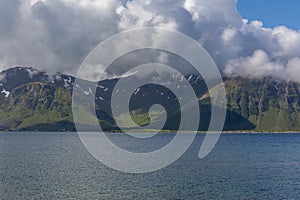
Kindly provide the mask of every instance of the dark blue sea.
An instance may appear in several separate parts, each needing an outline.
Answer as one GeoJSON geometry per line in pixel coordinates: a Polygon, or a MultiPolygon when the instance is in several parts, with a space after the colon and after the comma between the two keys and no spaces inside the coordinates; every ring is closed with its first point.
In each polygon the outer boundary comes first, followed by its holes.
{"type": "MultiPolygon", "coordinates": [[[[9,132],[0,134],[0,199],[144,199],[284,199],[300,199],[300,134],[256,134],[222,135],[214,150],[204,159],[198,159],[198,153],[204,136],[199,135],[191,147],[181,158],[171,165],[161,170],[145,174],[129,174],[113,170],[102,164],[91,156],[84,147],[76,133],[22,133],[9,132]]],[[[113,141],[134,150],[139,151],[144,148],[154,149],[164,145],[173,138],[174,134],[164,134],[156,136],[149,144],[135,144],[122,134],[109,135],[113,141]]]]}

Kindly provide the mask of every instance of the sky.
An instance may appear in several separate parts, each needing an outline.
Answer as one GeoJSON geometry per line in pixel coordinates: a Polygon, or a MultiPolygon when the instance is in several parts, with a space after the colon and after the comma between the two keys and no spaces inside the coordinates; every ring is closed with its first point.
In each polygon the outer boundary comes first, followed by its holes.
{"type": "Polygon", "coordinates": [[[266,27],[273,27],[283,25],[295,30],[300,30],[300,0],[239,0],[237,7],[243,17],[252,20],[258,20],[262,21],[266,27]]]}
{"type": "MultiPolygon", "coordinates": [[[[298,9],[300,2],[297,0],[176,0],[31,0],[0,0],[0,70],[16,66],[29,66],[55,74],[57,72],[74,74],[88,53],[101,42],[113,35],[133,28],[152,27],[162,27],[179,31],[193,38],[205,48],[225,76],[240,76],[250,78],[263,78],[269,76],[279,79],[290,81],[300,81],[300,30],[298,9]]],[[[169,61],[168,56],[158,55],[148,62],[160,61],[164,63],[169,61]]],[[[117,46],[128,45],[128,40],[117,44],[117,46]]],[[[91,68],[86,75],[93,74],[95,69],[91,68]]],[[[118,76],[117,71],[113,76],[118,76]]],[[[139,60],[144,58],[140,55],[139,60]]],[[[129,58],[128,63],[132,62],[129,58]]]]}

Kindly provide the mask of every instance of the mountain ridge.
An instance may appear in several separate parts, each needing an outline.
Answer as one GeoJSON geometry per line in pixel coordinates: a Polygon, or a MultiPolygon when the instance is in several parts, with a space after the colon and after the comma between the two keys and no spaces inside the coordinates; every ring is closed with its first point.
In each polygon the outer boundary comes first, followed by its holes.
{"type": "MultiPolygon", "coordinates": [[[[23,131],[77,131],[73,122],[72,106],[72,94],[75,82],[75,78],[71,76],[59,73],[50,78],[47,73],[38,71],[32,68],[16,67],[4,71],[0,73],[0,130],[23,131]]],[[[224,130],[229,131],[295,131],[300,130],[300,87],[299,83],[280,81],[268,78],[261,80],[246,79],[238,77],[234,78],[224,78],[224,84],[226,89],[228,101],[228,107],[226,121],[224,126],[224,130]]],[[[148,85],[140,89],[132,98],[133,105],[131,114],[134,121],[139,125],[143,126],[148,124],[150,120],[148,110],[151,105],[156,104],[161,104],[166,108],[168,115],[164,130],[176,130],[180,121],[180,108],[174,95],[164,88],[148,85]]],[[[95,101],[97,117],[102,128],[106,131],[120,131],[116,124],[111,112],[110,105],[110,100],[114,86],[118,79],[100,81],[97,88],[95,101]]],[[[188,78],[196,93],[199,98],[199,103],[201,116],[201,120],[199,124],[199,131],[207,129],[209,123],[210,107],[211,107],[209,93],[202,78],[194,77],[190,75],[188,78]]],[[[76,88],[83,92],[83,98],[87,98],[92,92],[90,88],[76,88]]],[[[128,127],[128,129],[134,129],[134,127],[128,127]]],[[[81,108],[84,114],[84,108],[81,108]]]]}

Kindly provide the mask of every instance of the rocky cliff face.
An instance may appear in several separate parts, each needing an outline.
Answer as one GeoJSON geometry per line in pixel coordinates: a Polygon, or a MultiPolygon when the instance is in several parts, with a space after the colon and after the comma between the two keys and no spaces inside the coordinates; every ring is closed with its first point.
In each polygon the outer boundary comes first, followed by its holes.
{"type": "Polygon", "coordinates": [[[255,129],[260,130],[300,130],[300,97],[299,93],[300,89],[300,85],[297,83],[278,81],[270,79],[258,80],[237,79],[225,80],[228,100],[228,109],[235,112],[255,125],[255,129]]]}

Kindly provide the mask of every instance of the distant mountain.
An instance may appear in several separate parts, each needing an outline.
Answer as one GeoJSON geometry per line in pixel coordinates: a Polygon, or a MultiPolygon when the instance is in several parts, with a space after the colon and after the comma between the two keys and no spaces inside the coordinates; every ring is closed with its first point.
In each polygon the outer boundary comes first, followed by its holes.
{"type": "MultiPolygon", "coordinates": [[[[74,84],[75,78],[64,74],[57,74],[50,77],[47,73],[24,67],[17,67],[0,72],[0,130],[41,131],[75,131],[71,104],[73,88],[76,87],[77,91],[82,91],[77,94],[81,96],[85,102],[92,93],[91,88],[82,88],[74,84]]],[[[300,130],[300,85],[296,83],[289,83],[268,78],[263,80],[254,80],[238,78],[224,79],[228,100],[228,108],[224,130],[242,130],[275,131],[300,130]]],[[[147,112],[151,105],[156,104],[160,104],[164,106],[167,111],[168,117],[164,129],[169,130],[176,130],[180,122],[180,109],[178,101],[173,93],[163,87],[155,85],[147,85],[140,88],[132,97],[131,112],[133,120],[141,126],[149,124],[149,115],[147,112]]],[[[95,97],[96,111],[101,127],[107,131],[119,131],[111,114],[110,101],[113,89],[118,79],[99,81],[95,97]]],[[[187,77],[199,98],[199,102],[201,115],[201,120],[199,124],[199,130],[206,130],[208,126],[210,117],[210,97],[202,77],[192,76],[187,77]]],[[[82,107],[82,113],[88,112],[88,108],[82,107]]],[[[126,127],[129,129],[134,129],[134,127],[126,127]]],[[[159,115],[155,118],[159,121],[159,115]]]]}

